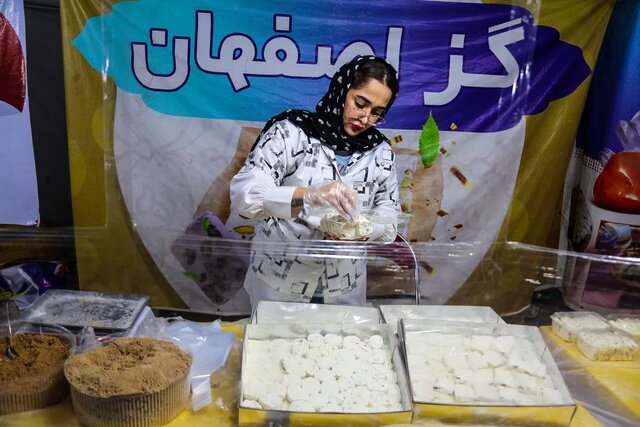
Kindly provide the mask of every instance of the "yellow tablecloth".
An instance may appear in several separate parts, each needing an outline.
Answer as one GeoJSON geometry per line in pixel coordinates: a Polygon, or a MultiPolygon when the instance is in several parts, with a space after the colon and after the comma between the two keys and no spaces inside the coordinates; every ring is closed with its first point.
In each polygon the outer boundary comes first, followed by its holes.
{"type": "MultiPolygon", "coordinates": [[[[625,426],[640,425],[640,361],[620,362],[603,362],[591,361],[583,355],[574,343],[566,342],[553,333],[550,326],[544,326],[540,328],[548,348],[555,360],[574,400],[585,409],[603,425],[618,425],[625,426]]],[[[571,423],[580,426],[585,424],[571,423]]]]}
{"type": "MultiPolygon", "coordinates": [[[[555,336],[548,328],[542,327],[543,335],[574,397],[578,402],[577,410],[570,427],[597,427],[609,425],[606,420],[617,419],[620,425],[631,425],[640,423],[640,366],[637,362],[619,363],[596,363],[587,361],[572,344],[566,343],[555,336]],[[573,388],[587,385],[594,389],[583,400],[576,397],[573,388]],[[594,414],[600,418],[601,422],[594,418],[594,414]]],[[[212,404],[196,413],[186,410],[165,426],[170,427],[205,427],[215,426],[224,427],[237,425],[237,403],[243,330],[244,326],[237,324],[223,324],[223,331],[236,332],[236,338],[226,366],[212,376],[212,404]]],[[[66,427],[80,426],[73,413],[70,401],[68,397],[63,403],[43,409],[29,412],[0,416],[0,426],[6,427],[29,426],[66,427]]]]}

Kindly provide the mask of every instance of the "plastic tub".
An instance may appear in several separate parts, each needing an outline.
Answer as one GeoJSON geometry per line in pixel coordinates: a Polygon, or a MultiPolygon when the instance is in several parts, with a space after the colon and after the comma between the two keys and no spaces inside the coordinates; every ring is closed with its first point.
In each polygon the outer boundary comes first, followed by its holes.
{"type": "Polygon", "coordinates": [[[68,356],[74,353],[76,345],[76,336],[65,328],[57,325],[37,325],[16,323],[13,327],[13,346],[19,356],[15,359],[10,361],[5,355],[8,332],[8,327],[4,325],[1,333],[3,341],[0,347],[2,367],[8,370],[3,374],[0,368],[0,415],[43,408],[60,402],[68,393],[68,384],[63,374],[64,362],[68,356]],[[56,337],[68,348],[65,356],[58,352],[63,350],[48,339],[42,340],[34,337],[44,336],[56,337]],[[28,347],[36,345],[42,348],[38,353],[45,357],[37,357],[28,347]],[[28,356],[31,362],[29,368],[23,362],[28,356]],[[60,357],[57,361],[51,362],[53,356],[60,357]]]}

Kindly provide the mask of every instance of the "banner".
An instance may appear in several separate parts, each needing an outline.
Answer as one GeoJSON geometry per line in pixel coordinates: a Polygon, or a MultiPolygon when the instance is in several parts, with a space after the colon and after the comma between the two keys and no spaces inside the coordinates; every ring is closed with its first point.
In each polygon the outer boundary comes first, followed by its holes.
{"type": "MultiPolygon", "coordinates": [[[[554,11],[506,4],[406,0],[390,3],[285,1],[269,4],[255,0],[233,2],[144,0],[136,2],[116,2],[111,9],[99,10],[66,1],[62,3],[65,44],[65,77],[75,97],[67,97],[75,227],[97,227],[114,240],[113,245],[100,239],[77,239],[81,286],[120,288],[138,287],[156,298],[155,304],[185,305],[193,310],[239,313],[248,310],[242,293],[221,307],[190,277],[171,250],[172,241],[202,213],[209,212],[226,227],[223,233],[231,239],[251,240],[254,225],[229,210],[228,182],[240,167],[259,131],[269,118],[287,108],[314,109],[335,70],[358,53],[383,56],[397,68],[401,90],[382,130],[389,138],[395,152],[402,207],[408,218],[398,230],[419,248],[424,301],[441,304],[459,299],[472,301],[479,296],[502,311],[514,311],[528,296],[516,282],[507,289],[476,290],[478,270],[496,240],[528,239],[553,240],[528,219],[537,215],[543,223],[554,212],[535,213],[539,203],[548,209],[549,203],[530,194],[535,185],[561,186],[564,169],[547,176],[530,177],[531,164],[553,156],[568,159],[567,140],[537,127],[548,117],[559,121],[557,108],[567,122],[580,113],[595,56],[610,13],[612,1],[564,2],[560,18],[554,11]],[[123,269],[145,283],[116,285],[109,279],[123,269]],[[423,129],[430,129],[428,160],[419,154],[423,129]],[[442,247],[467,253],[460,257],[441,256],[442,247]],[[118,260],[130,254],[131,263],[124,266],[118,260]]],[[[372,262],[370,280],[376,279],[376,265],[372,262]]]]}
{"type": "MultiPolygon", "coordinates": [[[[594,79],[577,137],[572,163],[567,179],[565,198],[566,225],[563,230],[567,248],[572,250],[615,257],[640,259],[640,79],[636,69],[640,61],[640,2],[619,2],[614,10],[594,75],[594,79]]],[[[565,274],[565,298],[571,307],[607,311],[640,312],[640,267],[622,262],[601,262],[596,259],[572,258],[565,274]]]]}
{"type": "Polygon", "coordinates": [[[25,22],[23,0],[0,2],[0,149],[2,153],[0,157],[0,224],[36,225],[40,222],[39,213],[38,192],[31,132],[28,99],[26,63],[25,22]]]}

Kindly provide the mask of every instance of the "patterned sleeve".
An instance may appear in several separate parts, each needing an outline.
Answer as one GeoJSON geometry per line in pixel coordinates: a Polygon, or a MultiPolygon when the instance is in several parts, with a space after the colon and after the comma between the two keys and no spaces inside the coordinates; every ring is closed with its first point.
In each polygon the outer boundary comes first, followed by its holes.
{"type": "MultiPolygon", "coordinates": [[[[391,217],[400,212],[399,195],[399,188],[395,163],[395,153],[386,143],[377,156],[376,160],[376,164],[380,172],[378,176],[378,189],[374,197],[373,208],[372,210],[383,217],[391,217]]],[[[385,224],[384,230],[381,236],[375,236],[374,240],[385,241],[391,241],[395,240],[397,233],[397,224],[385,224]]]]}
{"type": "Polygon", "coordinates": [[[282,181],[287,171],[291,167],[288,163],[287,147],[296,143],[295,136],[291,131],[289,122],[281,121],[275,123],[266,131],[262,134],[255,147],[248,156],[243,166],[230,182],[230,188],[231,208],[236,210],[242,216],[255,219],[263,219],[271,216],[284,217],[290,217],[290,201],[295,187],[281,187],[282,181]]]}

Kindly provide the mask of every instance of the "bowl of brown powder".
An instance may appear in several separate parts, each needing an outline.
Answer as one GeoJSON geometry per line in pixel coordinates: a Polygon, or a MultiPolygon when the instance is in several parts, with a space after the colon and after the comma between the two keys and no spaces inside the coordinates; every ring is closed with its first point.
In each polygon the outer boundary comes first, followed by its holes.
{"type": "Polygon", "coordinates": [[[43,408],[60,402],[68,393],[68,385],[63,373],[63,366],[66,359],[75,349],[75,335],[65,328],[55,325],[35,325],[14,323],[12,348],[16,355],[13,359],[7,356],[7,349],[9,342],[8,328],[4,327],[0,332],[0,415],[43,408]]]}
{"type": "Polygon", "coordinates": [[[158,426],[166,423],[175,417],[185,408],[190,395],[189,372],[192,359],[191,355],[172,342],[151,338],[134,337],[132,338],[116,338],[92,350],[69,358],[65,364],[64,373],[70,385],[74,411],[76,416],[83,425],[92,426],[158,426]]]}

